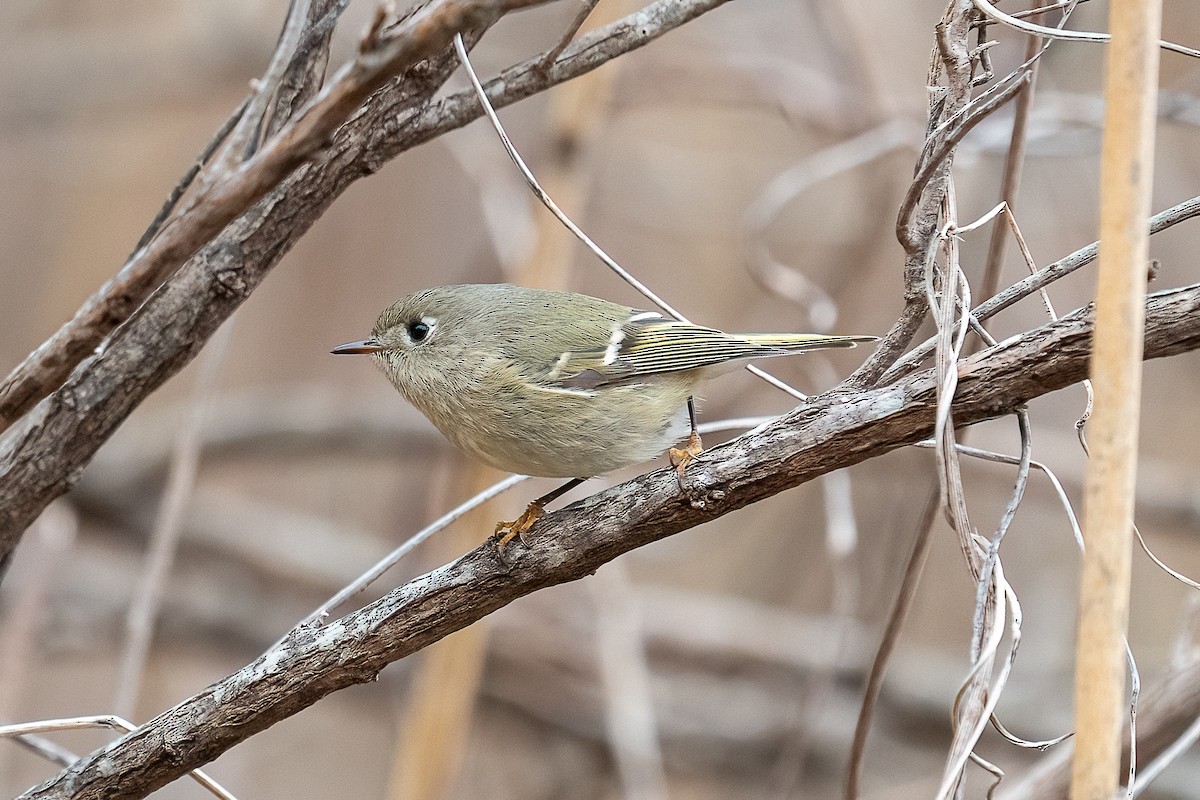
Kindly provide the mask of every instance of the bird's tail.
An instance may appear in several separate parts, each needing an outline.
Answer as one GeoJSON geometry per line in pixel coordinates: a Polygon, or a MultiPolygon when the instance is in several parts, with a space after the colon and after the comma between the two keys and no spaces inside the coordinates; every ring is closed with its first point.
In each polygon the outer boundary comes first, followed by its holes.
{"type": "Polygon", "coordinates": [[[801,352],[811,350],[831,348],[852,348],[857,344],[878,341],[876,336],[836,336],[798,333],[790,334],[736,334],[757,346],[773,351],[782,351],[778,354],[801,352]]]}

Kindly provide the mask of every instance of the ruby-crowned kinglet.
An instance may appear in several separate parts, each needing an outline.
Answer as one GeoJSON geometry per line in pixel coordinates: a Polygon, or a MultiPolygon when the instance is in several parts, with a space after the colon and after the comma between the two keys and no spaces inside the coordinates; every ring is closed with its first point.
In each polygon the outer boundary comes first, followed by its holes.
{"type": "MultiPolygon", "coordinates": [[[[530,475],[582,479],[651,459],[687,436],[691,398],[698,385],[730,362],[791,354],[821,348],[850,347],[875,337],[804,334],[730,334],[572,292],[538,290],[503,284],[439,286],[402,298],[381,313],[369,338],[333,348],[334,354],[370,354],[401,394],[458,447],[499,470],[530,475]]],[[[671,451],[687,460],[700,451],[693,420],[688,451],[671,451]]],[[[532,524],[543,505],[559,493],[536,500],[537,512],[517,533],[532,524]]]]}

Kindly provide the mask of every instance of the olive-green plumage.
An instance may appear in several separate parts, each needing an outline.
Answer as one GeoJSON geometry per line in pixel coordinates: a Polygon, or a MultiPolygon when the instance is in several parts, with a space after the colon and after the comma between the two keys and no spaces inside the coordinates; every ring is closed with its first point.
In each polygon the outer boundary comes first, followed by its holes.
{"type": "Polygon", "coordinates": [[[335,348],[334,353],[371,353],[397,389],[456,445],[488,464],[505,471],[548,477],[588,477],[653,458],[688,433],[686,404],[699,383],[730,362],[832,347],[850,347],[874,337],[825,336],[810,334],[728,334],[580,294],[531,289],[501,284],[439,286],[400,299],[381,314],[369,339],[335,348]]]}

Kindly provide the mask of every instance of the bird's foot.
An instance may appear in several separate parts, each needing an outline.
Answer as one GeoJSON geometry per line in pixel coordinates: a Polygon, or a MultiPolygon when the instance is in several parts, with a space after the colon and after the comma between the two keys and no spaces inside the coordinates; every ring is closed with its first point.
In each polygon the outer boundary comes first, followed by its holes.
{"type": "Polygon", "coordinates": [[[503,560],[505,546],[514,538],[519,538],[523,545],[529,545],[525,534],[545,512],[543,504],[535,500],[529,504],[525,510],[516,520],[509,522],[501,521],[496,524],[494,535],[500,537],[497,542],[497,551],[503,560]]]}
{"type": "Polygon", "coordinates": [[[686,441],[683,448],[671,448],[668,453],[671,464],[675,467],[678,484],[681,492],[691,507],[697,509],[705,509],[712,503],[724,499],[725,491],[709,489],[695,478],[689,479],[686,474],[687,468],[703,451],[700,435],[694,429],[686,441]]]}
{"type": "Polygon", "coordinates": [[[696,430],[692,430],[683,448],[671,447],[668,454],[670,462],[675,468],[680,487],[686,491],[684,484],[684,474],[689,464],[697,458],[703,451],[703,447],[700,435],[696,430]]]}

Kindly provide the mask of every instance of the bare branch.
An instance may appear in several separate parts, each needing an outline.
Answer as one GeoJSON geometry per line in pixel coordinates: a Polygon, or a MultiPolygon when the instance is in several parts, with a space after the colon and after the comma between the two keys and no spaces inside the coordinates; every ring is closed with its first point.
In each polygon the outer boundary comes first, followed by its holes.
{"type": "MultiPolygon", "coordinates": [[[[240,671],[156,717],[141,728],[80,761],[53,780],[21,796],[26,800],[54,798],[138,798],[212,759],[244,739],[305,708],[332,691],[371,680],[386,666],[540,588],[583,578],[621,554],[728,513],[816,477],[926,438],[933,431],[937,376],[929,370],[889,386],[852,395],[831,394],[816,398],[775,422],[707,453],[692,465],[689,476],[696,491],[708,495],[702,509],[680,497],[674,471],[662,468],[548,515],[532,530],[533,547],[508,552],[515,564],[504,564],[489,541],[452,563],[397,588],[382,599],[325,626],[296,628],[283,642],[240,671]]],[[[956,423],[968,424],[1010,413],[1028,400],[1085,378],[1092,330],[1090,309],[1083,309],[962,361],[954,411],[956,423]]],[[[1153,294],[1146,305],[1146,357],[1162,357],[1200,348],[1200,285],[1153,294]]]]}
{"type": "Polygon", "coordinates": [[[295,49],[291,62],[281,78],[272,99],[271,110],[267,116],[265,136],[272,137],[306,104],[312,99],[323,83],[328,63],[330,44],[336,22],[350,0],[318,0],[309,4],[307,22],[303,37],[295,49]]]}
{"type": "Polygon", "coordinates": [[[247,102],[247,106],[221,150],[207,167],[205,177],[220,179],[231,173],[258,148],[265,125],[267,111],[309,23],[310,0],[291,0],[289,11],[275,49],[263,76],[252,84],[254,90],[247,102]]]}
{"type": "MultiPolygon", "coordinates": [[[[45,741],[35,735],[44,732],[75,731],[96,728],[107,728],[125,732],[137,731],[137,726],[122,717],[114,715],[97,715],[2,725],[0,725],[0,737],[14,737],[27,744],[33,743],[39,751],[56,760],[66,754],[52,744],[47,747],[41,743],[45,741]]],[[[193,770],[189,774],[198,783],[204,787],[212,794],[222,800],[237,800],[234,796],[201,770],[193,770]]]]}

